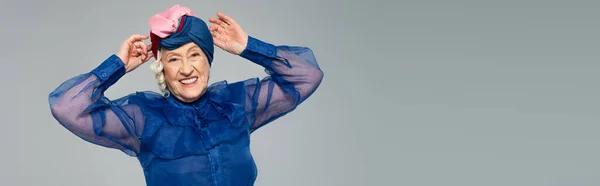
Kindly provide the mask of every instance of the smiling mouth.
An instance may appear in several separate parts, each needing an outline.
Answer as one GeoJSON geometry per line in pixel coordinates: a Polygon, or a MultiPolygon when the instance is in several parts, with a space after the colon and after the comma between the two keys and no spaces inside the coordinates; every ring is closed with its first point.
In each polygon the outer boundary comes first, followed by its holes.
{"type": "Polygon", "coordinates": [[[198,79],[198,77],[191,77],[193,78],[183,79],[179,81],[179,82],[185,85],[190,85],[195,83],[198,79]]]}

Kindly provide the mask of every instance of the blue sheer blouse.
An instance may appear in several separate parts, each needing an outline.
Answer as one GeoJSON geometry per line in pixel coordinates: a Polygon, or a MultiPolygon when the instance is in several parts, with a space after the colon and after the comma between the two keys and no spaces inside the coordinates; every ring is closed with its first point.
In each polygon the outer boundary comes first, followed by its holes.
{"type": "Polygon", "coordinates": [[[257,175],[257,170],[249,148],[249,138],[251,133],[270,122],[292,111],[315,91],[322,81],[323,73],[319,67],[312,51],[306,47],[281,45],[277,46],[249,36],[247,47],[240,56],[263,67],[269,76],[262,79],[254,78],[234,83],[218,82],[210,85],[207,92],[198,100],[192,103],[181,102],[172,96],[166,98],[155,92],[147,91],[134,93],[111,101],[103,93],[125,74],[124,64],[116,55],[112,55],[91,72],[79,75],[67,80],[49,94],[49,103],[52,115],[62,125],[74,134],[91,143],[109,148],[119,149],[125,153],[138,159],[143,169],[147,185],[151,186],[204,185],[220,186],[225,185],[253,185],[257,175]]]}

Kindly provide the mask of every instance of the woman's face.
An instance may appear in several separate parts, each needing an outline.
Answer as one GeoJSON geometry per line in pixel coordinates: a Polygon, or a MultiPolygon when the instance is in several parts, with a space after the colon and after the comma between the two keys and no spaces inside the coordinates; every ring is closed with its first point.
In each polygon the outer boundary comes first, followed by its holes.
{"type": "Polygon", "coordinates": [[[161,50],[161,61],[163,65],[163,69],[166,83],[171,94],[180,100],[189,103],[195,101],[203,95],[207,89],[209,77],[209,67],[208,60],[199,46],[192,42],[191,42],[173,50],[161,50]]]}

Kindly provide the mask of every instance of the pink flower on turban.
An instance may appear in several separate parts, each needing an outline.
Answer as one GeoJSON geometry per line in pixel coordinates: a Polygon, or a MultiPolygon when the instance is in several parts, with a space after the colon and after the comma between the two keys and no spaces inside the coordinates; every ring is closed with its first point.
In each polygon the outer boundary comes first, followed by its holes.
{"type": "Polygon", "coordinates": [[[177,4],[163,12],[162,12],[151,17],[148,22],[150,27],[151,32],[161,38],[164,38],[168,36],[172,33],[175,32],[179,24],[179,20],[183,15],[193,16],[197,17],[189,8],[181,6],[177,4]]]}
{"type": "Polygon", "coordinates": [[[180,19],[184,15],[197,17],[197,15],[191,12],[189,8],[181,6],[177,4],[172,7],[160,13],[153,16],[149,19],[148,23],[150,27],[151,49],[154,55],[155,59],[157,59],[158,55],[157,53],[159,44],[161,39],[167,37],[173,33],[178,30],[180,19]]]}

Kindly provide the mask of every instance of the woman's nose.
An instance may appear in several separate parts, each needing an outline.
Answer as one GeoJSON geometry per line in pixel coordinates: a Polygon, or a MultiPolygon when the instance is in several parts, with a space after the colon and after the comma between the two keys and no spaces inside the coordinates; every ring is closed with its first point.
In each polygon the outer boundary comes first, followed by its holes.
{"type": "Polygon", "coordinates": [[[192,65],[189,63],[185,62],[184,61],[183,66],[181,70],[182,75],[187,76],[191,75],[193,73],[194,69],[192,65]]]}

